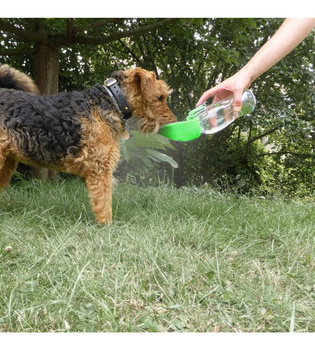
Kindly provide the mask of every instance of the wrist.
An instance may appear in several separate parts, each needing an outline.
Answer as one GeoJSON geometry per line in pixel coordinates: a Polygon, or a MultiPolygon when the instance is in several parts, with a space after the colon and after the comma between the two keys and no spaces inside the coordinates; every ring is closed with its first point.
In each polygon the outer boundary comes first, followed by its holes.
{"type": "Polygon", "coordinates": [[[243,91],[248,88],[249,88],[252,83],[256,78],[251,68],[246,65],[241,69],[234,75],[235,87],[237,87],[241,89],[243,91]]]}
{"type": "Polygon", "coordinates": [[[255,80],[256,80],[259,75],[260,74],[257,74],[255,69],[251,66],[248,64],[247,64],[239,71],[242,81],[242,83],[244,87],[244,89],[248,88],[253,82],[255,80]]]}

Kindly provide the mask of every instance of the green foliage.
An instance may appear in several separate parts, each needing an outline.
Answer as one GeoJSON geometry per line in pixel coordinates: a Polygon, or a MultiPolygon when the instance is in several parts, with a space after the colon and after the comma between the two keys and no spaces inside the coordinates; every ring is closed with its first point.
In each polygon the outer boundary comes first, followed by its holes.
{"type": "MultiPolygon", "coordinates": [[[[241,133],[243,134],[236,133],[236,135],[225,135],[223,132],[212,138],[205,137],[200,140],[202,153],[204,157],[200,163],[195,162],[191,162],[187,171],[193,177],[189,179],[190,183],[208,184],[215,183],[223,190],[228,190],[232,189],[241,193],[253,192],[259,188],[260,192],[264,187],[264,182],[263,178],[267,176],[265,166],[266,159],[258,156],[264,151],[264,147],[259,140],[250,144],[248,143],[249,137],[248,133],[241,133]],[[206,153],[206,147],[209,147],[208,151],[206,153]]],[[[195,152],[193,148],[190,156],[194,156],[195,152]]]]}
{"type": "Polygon", "coordinates": [[[144,135],[139,132],[135,130],[130,131],[131,137],[127,140],[121,140],[121,154],[124,160],[131,166],[135,169],[140,172],[146,172],[153,167],[157,163],[165,162],[169,164],[174,168],[178,168],[178,165],[174,159],[166,154],[159,151],[160,150],[166,151],[168,147],[168,149],[175,149],[172,145],[169,140],[162,136],[157,134],[144,135]]]}
{"type": "MultiPolygon", "coordinates": [[[[257,99],[257,107],[251,117],[241,118],[218,135],[204,136],[193,142],[175,144],[178,154],[178,168],[175,172],[177,184],[211,182],[215,183],[229,176],[232,167],[237,180],[233,185],[240,188],[247,179],[242,179],[250,171],[254,180],[249,183],[248,190],[258,190],[262,184],[270,186],[269,192],[281,190],[290,195],[314,193],[314,106],[315,102],[314,45],[314,31],[294,50],[257,80],[251,87],[257,99]],[[255,154],[260,170],[251,172],[251,152],[263,137],[265,149],[259,146],[259,154],[255,154]],[[246,142],[239,143],[239,134],[247,134],[246,142]],[[283,180],[280,187],[279,176],[283,180]]],[[[180,121],[184,120],[203,92],[238,71],[277,30],[283,20],[276,18],[183,18],[172,24],[140,35],[122,38],[99,46],[79,45],[70,45],[61,49],[59,78],[60,90],[70,90],[81,89],[96,82],[101,82],[114,70],[138,66],[155,71],[159,77],[167,81],[173,91],[169,101],[170,106],[180,121]]],[[[129,30],[134,30],[156,22],[154,18],[108,19],[105,26],[94,26],[100,20],[79,18],[73,20],[80,33],[94,38],[98,38],[129,30]]],[[[28,72],[32,72],[32,63],[34,55],[25,53],[32,48],[32,43],[20,41],[7,34],[1,41],[3,50],[14,50],[24,55],[6,55],[0,51],[4,60],[28,72]]],[[[67,19],[10,19],[9,22],[30,30],[40,23],[47,33],[64,35],[67,31],[67,19]]],[[[146,162],[139,160],[140,168],[146,162]]]]}

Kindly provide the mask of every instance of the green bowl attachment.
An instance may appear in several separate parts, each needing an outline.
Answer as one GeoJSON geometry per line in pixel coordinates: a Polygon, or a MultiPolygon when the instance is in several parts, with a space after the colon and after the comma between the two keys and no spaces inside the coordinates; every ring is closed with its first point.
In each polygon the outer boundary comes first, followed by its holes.
{"type": "Polygon", "coordinates": [[[175,141],[190,141],[199,138],[201,134],[201,130],[200,123],[198,119],[199,118],[186,118],[189,120],[185,121],[177,122],[165,125],[166,126],[161,127],[158,133],[163,136],[175,141]]]}

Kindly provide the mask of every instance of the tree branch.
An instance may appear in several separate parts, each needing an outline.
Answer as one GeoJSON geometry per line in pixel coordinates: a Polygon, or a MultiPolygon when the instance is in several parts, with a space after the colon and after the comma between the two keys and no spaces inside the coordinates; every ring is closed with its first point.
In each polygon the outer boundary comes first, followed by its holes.
{"type": "Polygon", "coordinates": [[[280,152],[275,152],[263,153],[256,156],[254,157],[261,157],[277,155],[284,155],[288,154],[300,157],[307,158],[313,158],[314,156],[314,154],[304,153],[299,153],[288,151],[278,151],[280,152]]]}
{"type": "MultiPolygon", "coordinates": [[[[126,50],[125,52],[114,47],[112,48],[114,49],[119,52],[128,53],[134,58],[138,65],[141,61],[140,58],[121,40],[119,40],[120,44],[124,46],[126,50]]],[[[112,47],[112,45],[110,46],[112,47]]]]}
{"type": "Polygon", "coordinates": [[[16,49],[8,50],[0,50],[0,56],[4,56],[19,55],[27,55],[34,54],[36,51],[36,49],[34,48],[27,50],[14,50],[16,49]]]}
{"type": "Polygon", "coordinates": [[[133,30],[118,32],[112,34],[101,38],[95,38],[84,36],[78,36],[74,38],[73,43],[74,44],[96,45],[103,44],[116,40],[123,38],[141,35],[142,34],[162,28],[179,20],[179,18],[167,18],[154,23],[150,25],[144,26],[133,30]]]}
{"type": "Polygon", "coordinates": [[[250,123],[249,133],[247,141],[246,150],[246,159],[248,159],[250,151],[251,140],[252,130],[252,123],[250,123]]]}
{"type": "MultiPolygon", "coordinates": [[[[109,23],[120,22],[124,20],[120,19],[116,20],[110,19],[104,19],[93,22],[85,28],[83,26],[76,28],[74,24],[74,19],[67,19],[66,33],[56,33],[49,38],[50,45],[58,47],[66,45],[70,46],[75,44],[96,45],[108,43],[123,38],[137,36],[152,31],[160,29],[181,19],[178,18],[167,18],[158,21],[152,24],[131,30],[117,32],[106,36],[100,37],[82,36],[75,34],[88,30],[103,26],[109,23]]],[[[38,25],[34,31],[27,31],[14,25],[3,19],[0,19],[0,30],[2,30],[15,35],[22,41],[26,42],[45,43],[48,39],[46,32],[38,25]]]]}
{"type": "Polygon", "coordinates": [[[27,31],[23,29],[19,28],[14,25],[3,19],[0,19],[0,30],[3,30],[10,33],[17,35],[22,41],[29,42],[43,42],[48,39],[47,38],[45,31],[40,29],[36,31],[27,31]]]}
{"type": "Polygon", "coordinates": [[[268,135],[281,128],[281,126],[279,125],[274,128],[267,131],[266,132],[255,137],[250,140],[250,143],[252,143],[268,135]]]}
{"type": "Polygon", "coordinates": [[[72,18],[67,18],[66,27],[66,36],[71,39],[72,38],[73,38],[75,34],[74,19],[72,18]]]}
{"type": "Polygon", "coordinates": [[[124,21],[126,19],[112,18],[106,18],[104,19],[98,20],[94,22],[93,22],[87,26],[83,26],[75,27],[75,32],[78,33],[90,30],[102,26],[109,24],[116,23],[120,23],[124,21]]]}

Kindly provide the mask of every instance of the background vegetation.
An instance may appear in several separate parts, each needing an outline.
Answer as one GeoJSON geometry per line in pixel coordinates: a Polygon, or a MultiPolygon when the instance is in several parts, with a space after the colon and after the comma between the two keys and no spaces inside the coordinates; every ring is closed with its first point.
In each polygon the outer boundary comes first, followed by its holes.
{"type": "MultiPolygon", "coordinates": [[[[253,84],[252,89],[257,98],[257,108],[251,117],[243,117],[221,132],[212,136],[202,136],[193,142],[173,143],[159,137],[147,138],[132,130],[131,140],[121,145],[124,158],[116,173],[122,182],[115,188],[113,202],[114,223],[111,227],[95,225],[84,184],[79,180],[64,175],[53,181],[24,180],[21,176],[0,194],[0,332],[315,332],[314,249],[314,199],[314,148],[314,32],[300,46],[253,84]],[[160,187],[138,186],[159,183],[160,187]]],[[[213,19],[156,19],[152,18],[128,19],[23,19],[0,19],[1,46],[0,53],[1,63],[8,63],[34,76],[44,94],[82,89],[102,81],[114,70],[138,66],[155,71],[159,77],[165,79],[174,91],[169,102],[179,120],[183,120],[205,90],[238,70],[278,28],[282,19],[213,19]]]]}
{"type": "MultiPolygon", "coordinates": [[[[8,63],[34,76],[42,88],[43,93],[51,93],[57,90],[70,90],[81,89],[103,80],[114,70],[138,66],[155,71],[160,78],[165,79],[174,91],[168,103],[180,120],[184,119],[204,91],[234,73],[244,65],[278,28],[283,19],[254,18],[161,19],[147,18],[117,19],[38,19],[0,19],[1,46],[0,51],[1,63],[8,63]]],[[[315,100],[314,77],[314,31],[300,46],[256,81],[251,87],[257,98],[257,108],[251,116],[239,119],[227,129],[213,136],[203,136],[196,141],[184,143],[172,143],[175,148],[169,153],[179,165],[175,170],[168,164],[151,169],[146,176],[140,175],[131,168],[122,163],[118,173],[124,178],[131,177],[137,182],[156,183],[160,178],[175,182],[178,187],[187,184],[201,185],[206,183],[224,188],[232,186],[242,193],[252,193],[271,194],[280,191],[290,195],[313,195],[315,186],[314,175],[314,108],[315,100]]]]}

